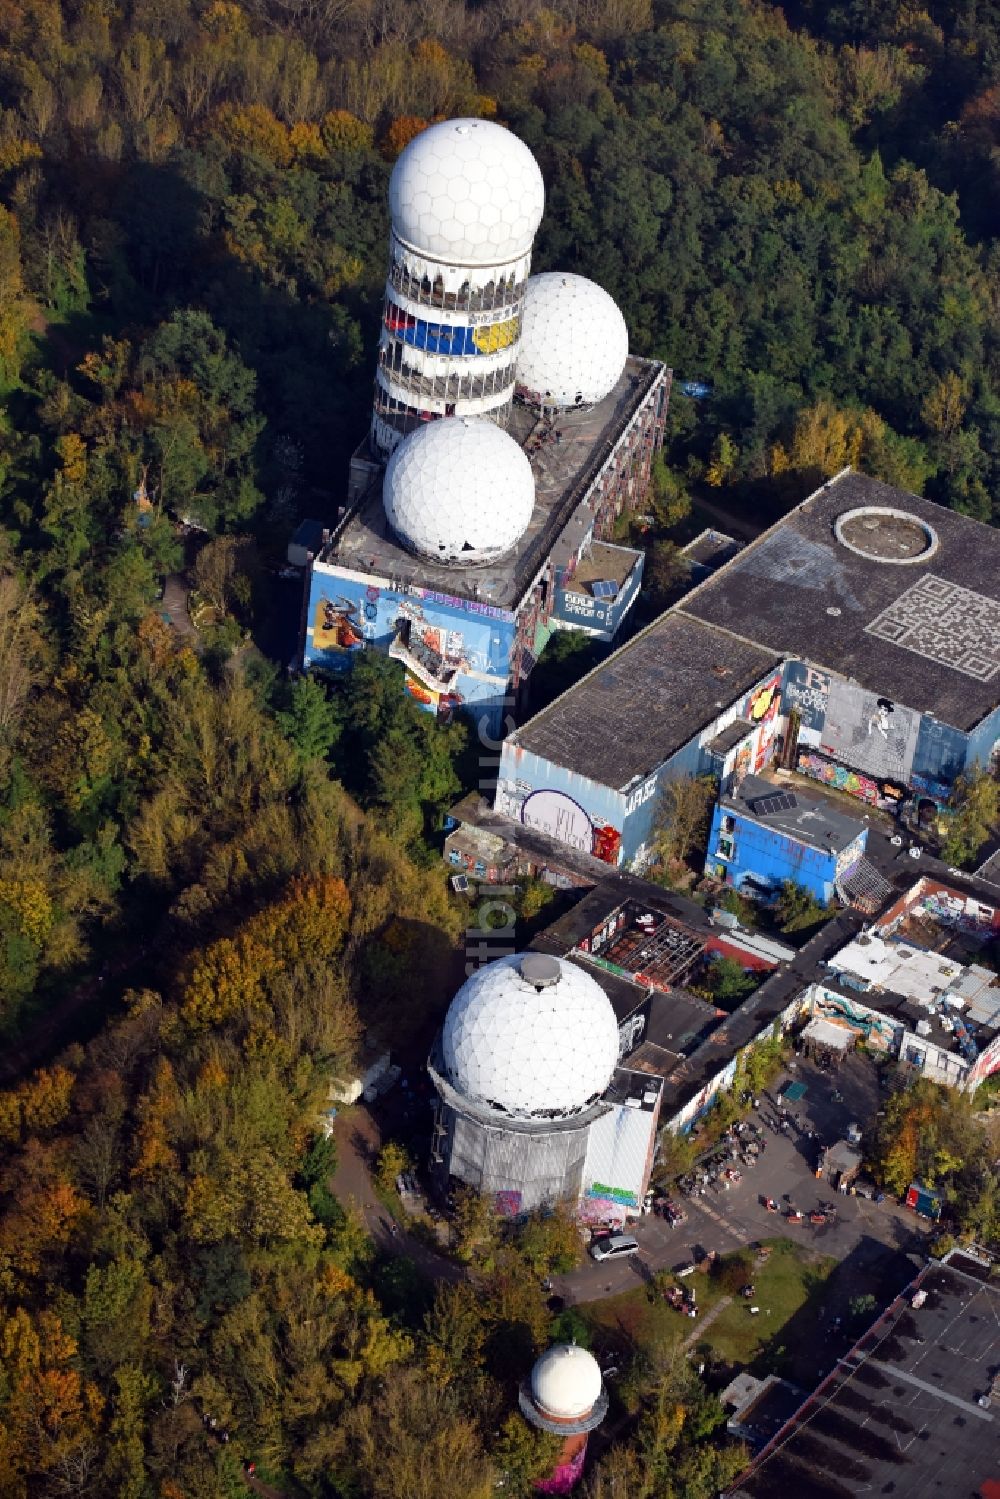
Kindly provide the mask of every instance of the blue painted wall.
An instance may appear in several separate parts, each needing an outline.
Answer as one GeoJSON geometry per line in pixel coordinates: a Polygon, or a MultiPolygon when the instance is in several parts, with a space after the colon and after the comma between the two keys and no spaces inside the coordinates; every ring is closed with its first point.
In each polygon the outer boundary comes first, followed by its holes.
{"type": "Polygon", "coordinates": [[[605,641],[611,640],[638,594],[642,581],[645,553],[634,553],[636,562],[624,585],[613,600],[600,600],[591,596],[557,586],[554,595],[552,617],[564,625],[585,631],[605,641]]]}
{"type": "Polygon", "coordinates": [[[967,736],[965,766],[970,768],[977,764],[983,769],[989,769],[994,748],[1000,740],[1000,706],[990,714],[967,736]]]}
{"type": "Polygon", "coordinates": [[[806,888],[818,901],[827,902],[835,895],[838,863],[848,866],[863,854],[868,828],[860,828],[858,837],[841,856],[811,847],[759,822],[716,803],[713,815],[705,867],[706,875],[724,879],[728,885],[756,899],[767,899],[769,894],[775,897],[786,880],[806,888]]]}
{"type": "Polygon", "coordinates": [[[507,610],[422,589],[394,587],[388,581],[317,563],[312,570],[306,623],[303,668],[317,667],[329,672],[348,672],[358,652],[371,648],[387,653],[399,631],[408,626],[410,638],[439,653],[455,671],[444,696],[430,691],[412,674],[407,673],[407,689],[425,710],[446,715],[466,707],[479,718],[487,718],[492,732],[500,727],[516,630],[514,615],[507,610]]]}

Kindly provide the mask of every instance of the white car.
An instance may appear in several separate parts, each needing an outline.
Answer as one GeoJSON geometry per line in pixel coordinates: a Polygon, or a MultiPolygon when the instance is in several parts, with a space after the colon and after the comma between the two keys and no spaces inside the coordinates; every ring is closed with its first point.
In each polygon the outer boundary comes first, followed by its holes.
{"type": "Polygon", "coordinates": [[[616,1258],[630,1255],[639,1251],[640,1245],[636,1239],[622,1233],[613,1233],[607,1236],[594,1240],[588,1249],[594,1261],[602,1261],[608,1258],[616,1258]]]}

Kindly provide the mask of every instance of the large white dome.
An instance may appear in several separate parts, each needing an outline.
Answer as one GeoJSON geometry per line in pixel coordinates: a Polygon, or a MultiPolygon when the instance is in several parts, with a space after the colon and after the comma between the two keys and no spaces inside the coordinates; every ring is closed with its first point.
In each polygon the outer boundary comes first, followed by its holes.
{"type": "Polygon", "coordinates": [[[619,1044],[618,1029],[612,1005],[596,981],[580,968],[564,960],[533,953],[505,957],[478,970],[460,989],[447,1012],[442,1037],[444,1069],[457,1091],[472,1100],[520,1118],[569,1116],[583,1109],[605,1091],[618,1060],[619,1044]]]}
{"type": "Polygon", "coordinates": [[[558,1344],[547,1350],[535,1363],[530,1379],[532,1397],[542,1413],[557,1420],[574,1421],[588,1414],[600,1398],[603,1386],[601,1371],[596,1359],[585,1349],[574,1344],[558,1344]]]}
{"type": "Polygon", "coordinates": [[[597,284],[579,275],[547,273],[531,277],[526,286],[521,339],[516,365],[518,386],[559,408],[595,404],[609,394],[621,376],[628,354],[628,332],[622,313],[608,293],[597,284]]]}
{"type": "Polygon", "coordinates": [[[395,163],[389,186],[390,211],[395,234],[413,249],[451,265],[497,266],[517,260],[529,251],[544,209],[544,186],[540,170],[529,148],[514,134],[495,123],[474,119],[454,119],[432,125],[411,141],[395,163]]]}
{"type": "Polygon", "coordinates": [[[395,449],[386,467],[382,501],[390,524],[406,547],[440,563],[474,565],[498,558],[515,546],[531,519],[535,497],[534,478],[529,461],[515,440],[487,419],[445,417],[415,430],[395,449]]]}

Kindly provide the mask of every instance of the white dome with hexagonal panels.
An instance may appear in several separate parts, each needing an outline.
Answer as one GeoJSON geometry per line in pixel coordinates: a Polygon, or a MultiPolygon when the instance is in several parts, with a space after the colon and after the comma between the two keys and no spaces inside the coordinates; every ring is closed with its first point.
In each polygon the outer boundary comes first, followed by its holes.
{"type": "Polygon", "coordinates": [[[527,146],[515,134],[492,122],[476,119],[452,119],[430,126],[411,141],[398,158],[392,173],[389,191],[392,225],[399,238],[413,249],[452,265],[498,265],[515,260],[529,251],[544,208],[544,185],[539,167],[527,146]]]}
{"type": "Polygon", "coordinates": [[[494,560],[514,548],[529,523],[534,507],[535,487],[531,464],[516,441],[488,419],[448,417],[431,422],[410,434],[392,453],[384,477],[383,502],[387,519],[403,544],[410,550],[440,563],[471,566],[494,560]]]}
{"type": "Polygon", "coordinates": [[[444,1069],[455,1090],[470,1100],[516,1118],[565,1118],[581,1112],[603,1094],[617,1065],[619,1049],[618,1027],[611,1003],[597,982],[579,967],[567,961],[535,952],[501,958],[477,971],[457,993],[447,1013],[441,1038],[444,1069]]]}
{"type": "Polygon", "coordinates": [[[517,364],[517,386],[544,404],[560,408],[596,404],[609,394],[620,378],[628,356],[628,331],[623,315],[611,296],[599,284],[581,276],[556,272],[532,276],[527,283],[517,364]]]}

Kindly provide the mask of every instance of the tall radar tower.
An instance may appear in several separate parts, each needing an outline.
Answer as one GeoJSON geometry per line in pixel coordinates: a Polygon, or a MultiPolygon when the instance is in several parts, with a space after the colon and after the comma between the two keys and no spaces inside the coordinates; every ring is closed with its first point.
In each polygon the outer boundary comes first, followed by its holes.
{"type": "Polygon", "coordinates": [[[530,267],[531,246],[545,205],[541,172],[529,148],[517,137],[496,123],[475,119],[455,119],[434,124],[410,142],[397,161],[390,182],[390,260],[385,295],[372,428],[372,448],[384,460],[420,424],[444,416],[485,417],[504,427],[514,394],[523,300],[530,267]]]}

